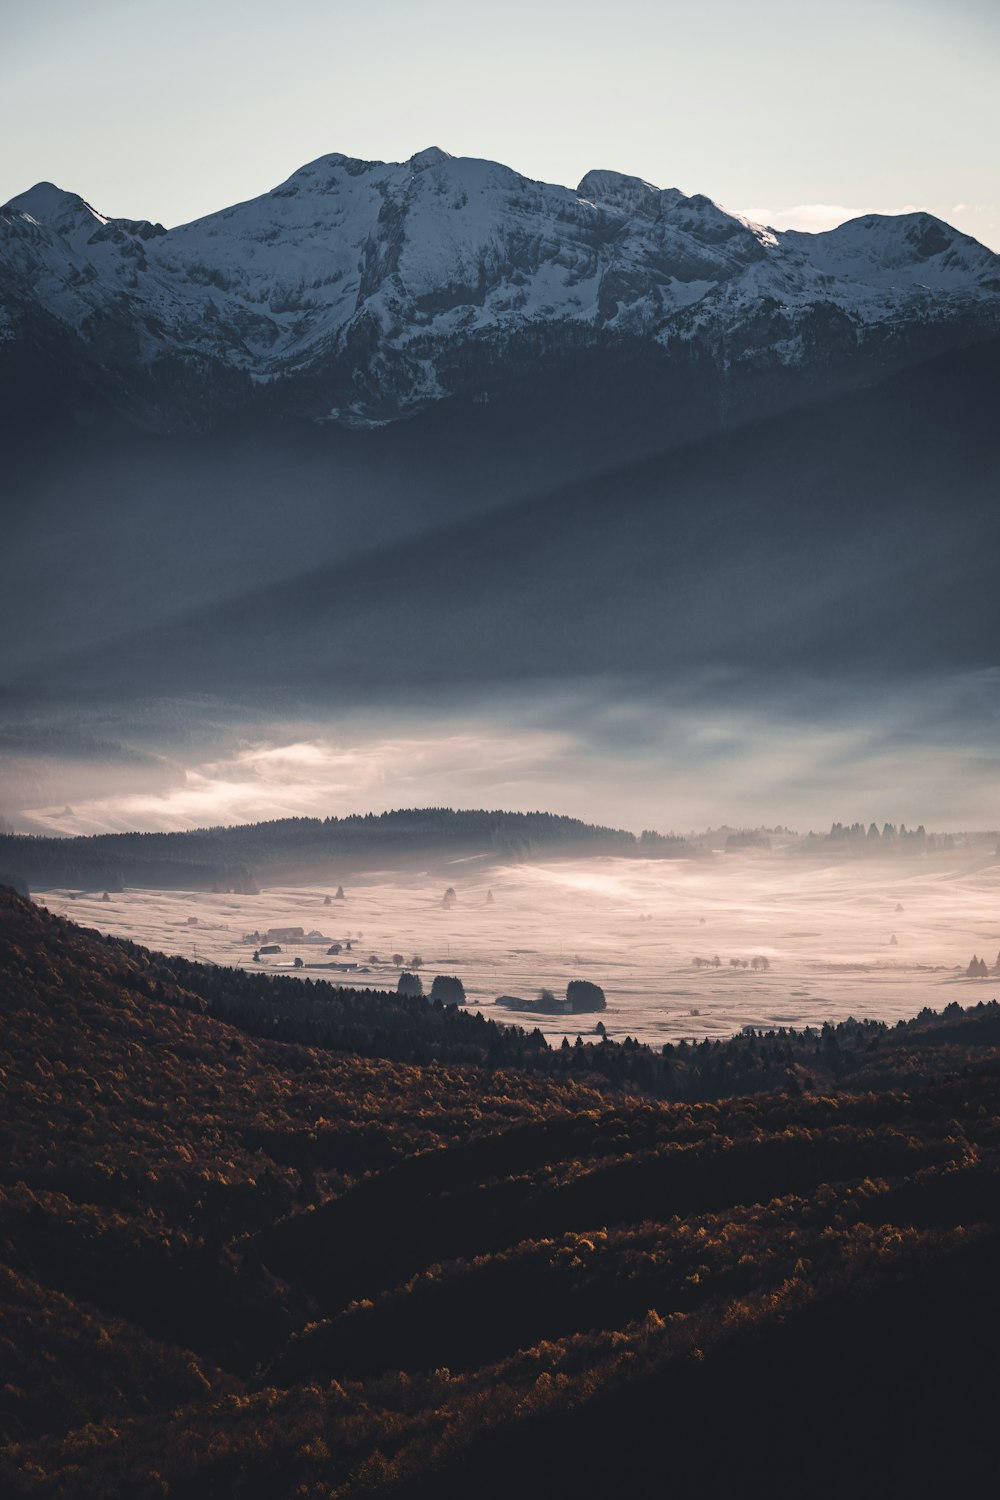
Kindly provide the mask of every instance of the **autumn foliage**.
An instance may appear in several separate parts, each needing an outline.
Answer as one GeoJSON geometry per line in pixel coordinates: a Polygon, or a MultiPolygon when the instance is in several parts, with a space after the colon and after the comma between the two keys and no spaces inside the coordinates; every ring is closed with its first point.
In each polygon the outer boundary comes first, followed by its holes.
{"type": "Polygon", "coordinates": [[[48,1500],[387,1495],[442,1500],[470,1495],[875,1495],[989,1492],[994,1474],[992,1423],[1000,1300],[995,1274],[1000,1218],[1000,1012],[991,1000],[894,1027],[854,1025],[658,1052],[603,1042],[551,1051],[535,1036],[414,997],[343,991],[192,965],[78,929],[0,890],[0,1129],[0,1493],[48,1500]]]}

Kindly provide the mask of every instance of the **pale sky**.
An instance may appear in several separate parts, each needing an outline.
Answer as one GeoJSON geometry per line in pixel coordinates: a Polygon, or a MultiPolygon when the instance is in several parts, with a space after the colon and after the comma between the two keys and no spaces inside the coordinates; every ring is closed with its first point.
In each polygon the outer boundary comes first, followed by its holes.
{"type": "Polygon", "coordinates": [[[613,168],[710,198],[779,227],[826,228],[858,213],[926,209],[1000,250],[1000,7],[992,0],[650,0],[517,0],[481,7],[458,0],[283,0],[6,0],[2,13],[4,84],[0,96],[0,203],[42,179],[79,193],[104,213],[178,224],[269,190],[307,161],[334,150],[369,159],[401,160],[433,143],[456,155],[488,156],[537,179],[574,186],[590,168],[613,168]]]}

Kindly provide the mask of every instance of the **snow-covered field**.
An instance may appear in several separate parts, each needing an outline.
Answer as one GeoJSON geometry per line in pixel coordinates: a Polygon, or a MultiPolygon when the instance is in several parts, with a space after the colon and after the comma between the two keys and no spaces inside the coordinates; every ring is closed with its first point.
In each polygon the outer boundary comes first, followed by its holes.
{"type": "MultiPolygon", "coordinates": [[[[78,923],[198,960],[291,972],[296,955],[305,961],[297,975],[374,988],[395,988],[400,969],[391,955],[421,956],[425,990],[436,973],[462,978],[471,1005],[498,1019],[534,1025],[537,1021],[492,1004],[500,993],[533,997],[542,985],[561,995],[569,978],[588,978],[606,989],[609,1009],[601,1017],[611,1037],[633,1036],[655,1045],[678,1039],[729,1035],[743,1026],[815,1025],[852,1016],[893,1020],[955,1000],[968,1004],[1000,993],[1000,974],[973,981],[963,973],[974,952],[992,968],[1000,951],[1000,861],[985,862],[957,851],[949,864],[815,861],[782,856],[720,856],[702,861],[645,861],[608,858],[491,868],[457,861],[447,878],[385,870],[346,885],[344,901],[333,899],[337,887],[276,888],[251,896],[133,890],[102,896],[58,890],[36,893],[36,901],[78,923]],[[281,942],[282,952],[255,964],[244,934],[295,926],[322,934],[329,942],[281,942]],[[454,906],[441,904],[447,883],[457,892],[454,906]],[[768,961],[768,969],[744,968],[755,956],[768,961]],[[333,940],[346,947],[336,958],[326,954],[333,940]],[[354,961],[357,973],[325,966],[354,961]]],[[[598,1016],[536,1018],[551,1041],[593,1030],[598,1016]]]]}

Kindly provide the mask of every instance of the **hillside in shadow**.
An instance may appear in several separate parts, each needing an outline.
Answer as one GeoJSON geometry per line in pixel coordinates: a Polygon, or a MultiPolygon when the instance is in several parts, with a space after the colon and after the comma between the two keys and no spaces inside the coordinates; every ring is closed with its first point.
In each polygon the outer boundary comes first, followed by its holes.
{"type": "Polygon", "coordinates": [[[950,354],[873,386],[667,451],[370,549],[345,561],[309,568],[269,587],[256,586],[160,625],[51,662],[33,684],[56,693],[260,692],[293,686],[323,702],[331,692],[364,699],[410,688],[615,675],[653,684],[689,670],[805,671],[863,677],[874,672],[992,665],[999,622],[992,567],[998,548],[996,412],[1000,347],[994,343],[950,354]]]}
{"type": "Polygon", "coordinates": [[[82,930],[0,891],[4,1163],[0,1176],[0,1307],[6,1376],[0,1400],[0,1480],[5,1494],[36,1497],[468,1495],[608,1494],[667,1482],[678,1495],[762,1493],[838,1495],[985,1493],[995,1472],[990,1413],[1000,1306],[996,1286],[1000,1153],[1000,1010],[994,1000],[902,1023],[746,1034],[728,1042],[663,1050],[609,1043],[549,1050],[538,1036],[434,1003],[200,966],[82,930]]]}

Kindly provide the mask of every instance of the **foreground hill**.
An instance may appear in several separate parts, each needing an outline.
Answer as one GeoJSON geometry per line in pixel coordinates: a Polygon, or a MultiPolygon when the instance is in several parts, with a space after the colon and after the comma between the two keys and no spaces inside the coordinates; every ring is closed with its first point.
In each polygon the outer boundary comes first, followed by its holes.
{"type": "MultiPolygon", "coordinates": [[[[742,1038],[716,1051],[745,1092],[710,1103],[658,1102],[643,1084],[643,1048],[546,1049],[517,1031],[492,1058],[482,1020],[412,1001],[358,994],[322,1029],[326,986],[299,987],[302,1009],[288,1008],[288,985],[174,961],[79,930],[0,891],[4,1164],[0,1179],[0,1322],[6,1380],[0,1397],[0,1484],[5,1494],[42,1497],[463,1495],[648,1493],[668,1481],[675,1494],[801,1494],[804,1472],[814,1494],[984,1493],[995,1474],[991,1417],[1000,1304],[994,1272],[1000,1223],[1000,1012],[994,1002],[897,1027],[828,1027],[822,1035],[742,1038]],[[436,1061],[389,1060],[408,1028],[436,1061]],[[590,1064],[601,1049],[623,1058],[617,1084],[590,1064]],[[760,1063],[780,1047],[784,1092],[760,1063]]],[[[674,1060],[678,1085],[697,1090],[698,1048],[674,1060]]]]}

